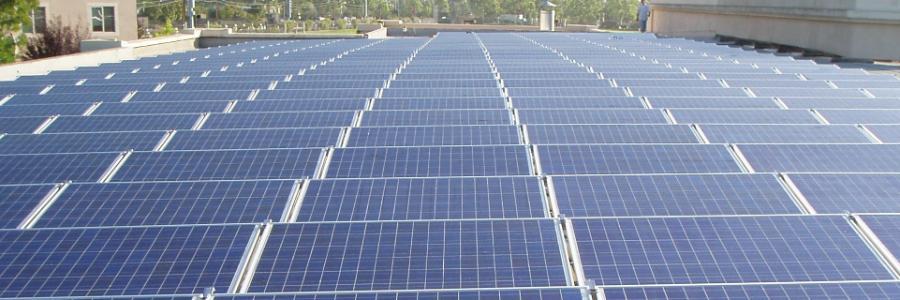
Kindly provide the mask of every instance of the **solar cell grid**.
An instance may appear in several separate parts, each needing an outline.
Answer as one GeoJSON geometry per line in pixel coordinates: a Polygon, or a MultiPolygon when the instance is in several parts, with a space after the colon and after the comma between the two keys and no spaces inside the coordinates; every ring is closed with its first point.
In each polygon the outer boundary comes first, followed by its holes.
{"type": "Polygon", "coordinates": [[[23,222],[26,218],[38,205],[45,196],[53,189],[53,185],[16,185],[14,186],[0,186],[0,228],[7,229],[13,229],[23,222]]]}
{"type": "Polygon", "coordinates": [[[643,108],[640,98],[630,97],[516,97],[512,99],[512,106],[521,109],[566,109],[581,108],[590,109],[613,108],[643,108]]]}
{"type": "Polygon", "coordinates": [[[554,223],[549,220],[497,220],[488,221],[369,222],[355,223],[307,223],[276,225],[264,250],[250,288],[251,292],[378,290],[477,288],[555,286],[566,286],[565,273],[554,223]]]}
{"type": "Polygon", "coordinates": [[[348,126],[352,125],[355,111],[342,111],[322,112],[319,111],[315,112],[275,112],[243,113],[211,114],[202,129],[227,129],[250,128],[292,128],[315,127],[325,127],[348,126]]]}
{"type": "Polygon", "coordinates": [[[711,143],[836,143],[871,143],[864,134],[854,126],[828,125],[701,125],[704,134],[711,143]]]}
{"type": "Polygon", "coordinates": [[[768,217],[707,217],[578,219],[572,220],[585,275],[603,285],[725,283],[864,280],[887,280],[892,279],[886,268],[843,216],[772,216],[768,217]]]}
{"type": "Polygon", "coordinates": [[[236,150],[190,151],[136,152],[125,162],[113,178],[112,181],[168,181],[191,180],[231,180],[254,179],[296,179],[313,176],[316,170],[321,153],[321,149],[272,149],[268,150],[236,150]]]}
{"type": "Polygon", "coordinates": [[[181,129],[190,129],[198,120],[200,114],[171,114],[167,115],[118,115],[96,116],[62,116],[56,119],[44,132],[48,133],[103,132],[130,131],[164,130],[181,129]]]}
{"type": "Polygon", "coordinates": [[[523,124],[633,124],[666,124],[667,121],[662,112],[658,110],[638,109],[584,110],[533,110],[521,109],[517,111],[519,122],[523,124]]]}
{"type": "Polygon", "coordinates": [[[422,111],[366,111],[363,115],[362,126],[417,126],[440,125],[509,125],[512,123],[510,114],[508,110],[426,110],[422,111]]]}
{"type": "Polygon", "coordinates": [[[693,98],[651,97],[647,99],[653,108],[728,108],[732,109],[743,108],[748,108],[757,109],[762,108],[777,109],[778,106],[774,100],[770,98],[757,98],[735,97],[699,97],[693,98]]]}
{"type": "Polygon", "coordinates": [[[122,115],[145,114],[168,114],[189,113],[222,112],[228,105],[228,101],[193,101],[189,102],[150,102],[128,103],[103,103],[90,115],[122,115]]]}
{"type": "Polygon", "coordinates": [[[56,297],[79,296],[196,293],[206,287],[215,287],[225,291],[233,277],[253,230],[253,225],[236,226],[158,227],[125,227],[94,229],[4,230],[0,232],[0,273],[9,275],[0,277],[0,297],[56,297]]]}
{"type": "Polygon", "coordinates": [[[685,145],[671,144],[649,145],[625,145],[612,144],[608,145],[547,145],[538,147],[541,169],[545,173],[551,175],[574,174],[637,174],[660,173],[718,173],[741,172],[740,168],[727,149],[720,145],[685,145]]]}
{"type": "MultiPolygon", "coordinates": [[[[298,128],[296,129],[245,129],[178,131],[166,147],[166,150],[205,150],[228,149],[261,149],[294,148],[323,147],[336,146],[341,134],[341,128],[298,128]]],[[[0,149],[2,149],[2,143],[0,143],[0,149]]]]}
{"type": "Polygon", "coordinates": [[[552,177],[560,214],[575,217],[606,216],[729,215],[774,214],[798,214],[800,211],[789,195],[773,175],[670,175],[648,176],[556,176],[552,177]]]}
{"type": "Polygon", "coordinates": [[[155,101],[175,101],[179,102],[184,101],[199,101],[222,100],[244,100],[249,96],[250,92],[248,91],[241,91],[172,91],[150,92],[137,92],[130,100],[130,102],[155,101]]]}
{"type": "Polygon", "coordinates": [[[541,185],[536,177],[490,177],[482,178],[467,178],[368,179],[336,180],[316,180],[311,182],[300,209],[298,221],[303,222],[329,221],[406,220],[504,218],[537,218],[545,216],[541,185]]]}
{"type": "Polygon", "coordinates": [[[80,115],[84,113],[91,104],[87,103],[81,104],[77,103],[71,104],[44,104],[22,105],[3,105],[0,109],[0,117],[21,117],[40,116],[63,115],[80,115]]]}
{"type": "Polygon", "coordinates": [[[41,125],[46,121],[47,117],[0,117],[0,132],[11,134],[22,133],[31,133],[37,129],[41,125]]]}
{"type": "Polygon", "coordinates": [[[84,182],[91,182],[99,180],[102,174],[116,158],[117,153],[82,153],[80,154],[45,154],[23,155],[0,155],[0,184],[58,183],[67,181],[84,182]]]}
{"type": "Polygon", "coordinates": [[[316,100],[308,99],[310,100],[286,100],[256,101],[241,101],[237,103],[233,110],[235,112],[276,112],[299,111],[328,111],[351,110],[360,110],[365,109],[366,103],[366,99],[338,99],[316,100]]]}
{"type": "Polygon", "coordinates": [[[215,296],[219,299],[240,300],[400,300],[429,299],[438,300],[491,299],[524,299],[547,300],[584,300],[587,292],[577,288],[544,288],[539,289],[468,290],[458,291],[413,291],[391,292],[329,293],[305,294],[279,294],[275,295],[257,294],[234,296],[215,296]]]}
{"type": "Polygon", "coordinates": [[[900,193],[900,176],[885,174],[790,174],[790,178],[797,188],[818,213],[842,213],[846,212],[863,213],[900,213],[900,204],[895,200],[900,193]]]}
{"type": "Polygon", "coordinates": [[[900,99],[863,98],[781,98],[781,100],[787,107],[797,109],[882,109],[900,109],[900,99]]]}
{"type": "Polygon", "coordinates": [[[121,226],[196,224],[217,224],[263,222],[269,219],[279,220],[291,194],[293,181],[210,181],[208,182],[165,182],[74,184],[69,186],[35,224],[35,228],[121,226]]]}
{"type": "Polygon", "coordinates": [[[32,134],[8,135],[0,139],[0,154],[29,154],[62,153],[107,152],[112,152],[132,150],[152,150],[160,140],[164,133],[159,131],[146,131],[144,132],[118,132],[96,133],[52,134],[32,134]]]}
{"type": "Polygon", "coordinates": [[[506,99],[498,97],[488,97],[486,98],[428,98],[424,99],[408,98],[380,98],[374,101],[373,110],[441,110],[464,109],[479,110],[502,109],[506,109],[506,99]]]}
{"type": "Polygon", "coordinates": [[[661,299],[680,300],[703,299],[721,299],[740,300],[763,299],[796,299],[800,300],[831,299],[876,299],[885,300],[900,297],[900,282],[859,282],[857,283],[822,283],[788,284],[734,285],[690,286],[617,288],[604,288],[605,299],[612,300],[661,299]]]}
{"type": "Polygon", "coordinates": [[[829,123],[834,124],[900,124],[900,110],[817,110],[829,123]]]}
{"type": "Polygon", "coordinates": [[[743,109],[723,110],[725,109],[672,109],[671,114],[678,123],[688,124],[690,123],[705,124],[819,124],[819,121],[809,111],[803,110],[789,110],[771,109],[765,110],[743,109]]]}
{"type": "Polygon", "coordinates": [[[531,169],[528,153],[526,148],[522,146],[453,146],[449,147],[415,147],[363,148],[341,148],[335,149],[328,167],[327,178],[365,178],[388,177],[424,177],[447,176],[491,176],[514,175],[530,175],[531,169]]]}
{"type": "Polygon", "coordinates": [[[528,125],[527,130],[531,144],[592,144],[615,143],[700,143],[689,126],[679,125],[528,125]]]}
{"type": "Polygon", "coordinates": [[[868,227],[884,245],[890,253],[890,254],[896,258],[900,252],[900,238],[897,237],[898,231],[896,230],[900,225],[900,215],[893,214],[895,215],[880,215],[862,216],[862,219],[868,227]]]}
{"type": "Polygon", "coordinates": [[[797,144],[765,145],[739,145],[740,149],[754,169],[761,172],[894,172],[900,169],[900,163],[897,159],[896,153],[900,150],[900,145],[883,145],[847,144],[827,145],[813,144],[801,145],[797,144]]]}

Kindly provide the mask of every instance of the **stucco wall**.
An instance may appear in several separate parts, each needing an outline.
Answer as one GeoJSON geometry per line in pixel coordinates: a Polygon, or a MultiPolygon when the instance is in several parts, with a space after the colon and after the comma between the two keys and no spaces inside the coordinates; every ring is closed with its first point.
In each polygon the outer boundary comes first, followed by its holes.
{"type": "Polygon", "coordinates": [[[678,36],[704,37],[716,35],[723,35],[795,46],[823,51],[852,58],[900,60],[900,16],[900,0],[798,0],[794,1],[752,0],[657,0],[652,2],[654,11],[650,30],[659,34],[678,36]]]}
{"type": "Polygon", "coordinates": [[[40,0],[40,5],[46,8],[48,22],[59,15],[64,24],[75,27],[77,26],[90,33],[89,39],[107,39],[134,40],[138,39],[136,0],[40,0]],[[90,7],[93,5],[114,6],[116,15],[116,32],[91,32],[91,21],[90,7]]]}

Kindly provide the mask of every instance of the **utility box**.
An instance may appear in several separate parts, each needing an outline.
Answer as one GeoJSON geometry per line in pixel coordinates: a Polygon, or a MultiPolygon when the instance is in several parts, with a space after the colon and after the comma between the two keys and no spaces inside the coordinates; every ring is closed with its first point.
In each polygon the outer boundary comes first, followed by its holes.
{"type": "Polygon", "coordinates": [[[555,9],[556,5],[552,3],[548,0],[542,1],[539,20],[539,27],[540,31],[555,31],[555,9]]]}

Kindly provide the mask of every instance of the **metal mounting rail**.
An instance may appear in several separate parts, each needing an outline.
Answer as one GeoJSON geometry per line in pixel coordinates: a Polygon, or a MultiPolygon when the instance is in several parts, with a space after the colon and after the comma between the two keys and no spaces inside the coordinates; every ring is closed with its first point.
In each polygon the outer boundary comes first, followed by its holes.
{"type": "Polygon", "coordinates": [[[29,229],[33,227],[41,217],[66,189],[70,185],[69,181],[64,183],[56,184],[39,202],[35,208],[29,213],[17,227],[17,229],[29,229]]]}
{"type": "Polygon", "coordinates": [[[246,293],[249,289],[251,283],[256,269],[274,225],[270,219],[264,223],[256,226],[241,260],[238,270],[233,278],[228,290],[229,294],[240,293],[246,293]]]}

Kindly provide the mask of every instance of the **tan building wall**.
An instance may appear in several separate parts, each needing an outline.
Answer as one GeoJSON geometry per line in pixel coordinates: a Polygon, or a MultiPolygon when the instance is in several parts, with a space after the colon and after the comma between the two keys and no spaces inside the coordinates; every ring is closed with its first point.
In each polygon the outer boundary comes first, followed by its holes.
{"type": "Polygon", "coordinates": [[[651,0],[653,11],[651,30],[655,33],[674,36],[707,37],[717,34],[813,49],[852,58],[900,60],[900,0],[680,0],[651,0]]]}
{"type": "Polygon", "coordinates": [[[137,17],[136,0],[39,0],[41,6],[46,8],[46,15],[48,22],[57,16],[61,17],[63,23],[74,27],[78,26],[82,29],[86,29],[90,34],[90,39],[105,39],[134,40],[138,39],[137,24],[137,17]],[[92,31],[91,16],[91,6],[113,6],[115,11],[115,32],[96,32],[92,31]]]}

